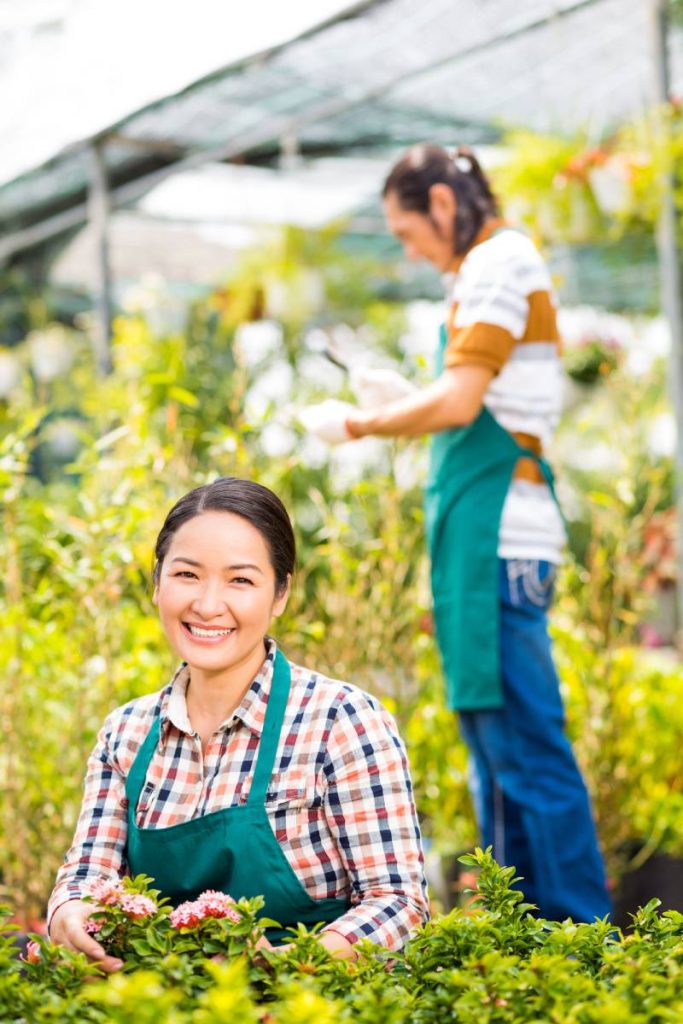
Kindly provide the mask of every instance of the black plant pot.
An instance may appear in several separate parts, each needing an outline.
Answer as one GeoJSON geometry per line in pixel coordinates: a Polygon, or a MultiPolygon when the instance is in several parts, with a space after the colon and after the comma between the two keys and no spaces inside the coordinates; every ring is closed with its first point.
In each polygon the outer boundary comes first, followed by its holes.
{"type": "Polygon", "coordinates": [[[632,871],[628,871],[622,876],[614,898],[613,922],[620,928],[627,928],[632,924],[631,915],[653,898],[658,898],[662,904],[659,911],[670,910],[683,911],[683,858],[674,857],[660,853],[655,853],[642,865],[632,871]]]}

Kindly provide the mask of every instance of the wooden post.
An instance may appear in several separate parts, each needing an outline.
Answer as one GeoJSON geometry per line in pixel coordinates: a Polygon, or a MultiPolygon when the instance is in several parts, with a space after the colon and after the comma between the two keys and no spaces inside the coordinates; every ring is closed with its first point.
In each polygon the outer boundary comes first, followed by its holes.
{"type": "Polygon", "coordinates": [[[90,148],[91,175],[88,202],[88,210],[89,220],[94,230],[96,250],[95,262],[96,270],[96,293],[95,297],[96,319],[93,338],[93,344],[98,372],[104,376],[112,372],[111,352],[110,348],[112,313],[111,290],[111,276],[109,246],[109,218],[110,206],[106,168],[103,151],[104,143],[96,140],[90,148]]]}

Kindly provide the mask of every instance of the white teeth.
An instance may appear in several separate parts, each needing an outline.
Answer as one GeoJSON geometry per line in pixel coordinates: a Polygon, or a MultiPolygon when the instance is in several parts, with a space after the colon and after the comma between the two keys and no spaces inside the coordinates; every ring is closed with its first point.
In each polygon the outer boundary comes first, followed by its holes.
{"type": "Polygon", "coordinates": [[[188,628],[192,635],[202,638],[212,638],[220,636],[226,636],[233,632],[233,629],[225,629],[221,630],[211,629],[204,629],[188,624],[188,628]]]}

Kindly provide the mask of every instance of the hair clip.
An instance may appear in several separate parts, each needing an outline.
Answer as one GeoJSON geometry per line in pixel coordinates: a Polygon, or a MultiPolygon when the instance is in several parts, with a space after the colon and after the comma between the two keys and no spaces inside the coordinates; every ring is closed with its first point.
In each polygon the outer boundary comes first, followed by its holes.
{"type": "Polygon", "coordinates": [[[457,169],[463,173],[469,173],[472,169],[472,163],[469,157],[461,155],[459,155],[454,158],[454,163],[457,169]]]}

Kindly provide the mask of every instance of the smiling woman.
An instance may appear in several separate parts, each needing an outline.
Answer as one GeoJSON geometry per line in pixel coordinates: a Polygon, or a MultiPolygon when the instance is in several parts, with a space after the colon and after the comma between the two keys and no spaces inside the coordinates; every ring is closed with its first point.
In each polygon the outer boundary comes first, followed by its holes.
{"type": "Polygon", "coordinates": [[[75,835],[50,900],[49,918],[52,941],[83,951],[111,972],[121,967],[88,932],[88,918],[95,907],[82,899],[105,880],[145,873],[175,906],[208,890],[223,891],[234,898],[264,896],[263,914],[283,925],[267,932],[270,943],[282,944],[289,926],[323,924],[319,941],[338,956],[354,957],[353,943],[365,938],[390,948],[400,948],[428,915],[420,838],[404,749],[391,716],[375,699],[355,687],[289,662],[268,634],[269,625],[286,607],[295,560],[295,537],[285,508],[273,492],[250,481],[223,477],[184,496],[170,511],[157,540],[153,594],[168,641],[183,662],[167,687],[115,710],[106,720],[88,764],[83,803],[75,835]]]}

